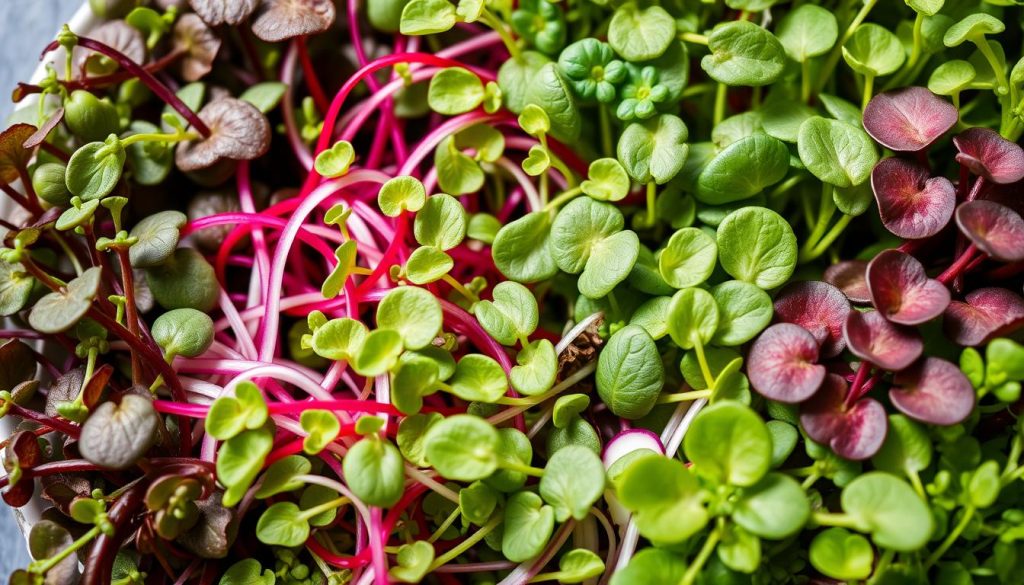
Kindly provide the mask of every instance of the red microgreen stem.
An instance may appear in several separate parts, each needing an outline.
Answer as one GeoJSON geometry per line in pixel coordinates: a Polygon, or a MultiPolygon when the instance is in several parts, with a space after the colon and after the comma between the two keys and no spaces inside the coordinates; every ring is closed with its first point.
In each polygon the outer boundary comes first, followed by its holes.
{"type": "Polygon", "coordinates": [[[968,267],[973,263],[977,254],[984,254],[972,243],[966,249],[943,273],[936,277],[936,280],[948,286],[955,279],[965,273],[968,267]]]}

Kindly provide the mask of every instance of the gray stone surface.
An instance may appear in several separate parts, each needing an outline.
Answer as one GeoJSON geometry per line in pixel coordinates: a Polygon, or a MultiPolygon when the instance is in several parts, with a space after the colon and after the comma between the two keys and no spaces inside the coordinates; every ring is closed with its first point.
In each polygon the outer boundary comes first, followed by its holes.
{"type": "MultiPolygon", "coordinates": [[[[40,50],[53,36],[61,24],[71,16],[83,0],[0,0],[0,105],[0,111],[5,119],[12,109],[9,100],[10,91],[17,81],[27,79],[36,67],[40,50]]],[[[25,550],[24,541],[15,523],[11,510],[0,501],[0,583],[6,583],[11,571],[27,564],[30,560],[25,550]]]]}

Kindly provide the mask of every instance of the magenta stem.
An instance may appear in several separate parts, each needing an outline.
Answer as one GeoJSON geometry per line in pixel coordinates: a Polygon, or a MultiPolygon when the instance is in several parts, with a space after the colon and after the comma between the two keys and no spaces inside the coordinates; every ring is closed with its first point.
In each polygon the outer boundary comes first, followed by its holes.
{"type": "Polygon", "coordinates": [[[963,274],[975,259],[975,255],[981,252],[976,247],[972,242],[967,248],[945,271],[935,279],[947,286],[955,279],[963,274]]]}

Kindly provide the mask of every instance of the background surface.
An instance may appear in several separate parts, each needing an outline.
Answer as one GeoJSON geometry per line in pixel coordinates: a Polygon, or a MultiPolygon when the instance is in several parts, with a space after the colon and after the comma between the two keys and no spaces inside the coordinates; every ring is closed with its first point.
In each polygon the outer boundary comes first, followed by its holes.
{"type": "MultiPolygon", "coordinates": [[[[4,120],[11,111],[10,92],[18,80],[27,80],[36,67],[40,51],[64,22],[70,18],[84,0],[0,0],[0,113],[4,120]]],[[[0,583],[6,583],[10,572],[15,569],[26,565],[30,560],[25,550],[24,541],[16,525],[10,509],[0,501],[0,583]]]]}

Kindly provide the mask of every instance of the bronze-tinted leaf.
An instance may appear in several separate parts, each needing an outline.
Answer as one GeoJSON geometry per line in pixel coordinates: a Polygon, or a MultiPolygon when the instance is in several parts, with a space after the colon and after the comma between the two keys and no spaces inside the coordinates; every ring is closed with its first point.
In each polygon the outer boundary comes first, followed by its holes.
{"type": "Polygon", "coordinates": [[[1024,297],[1004,288],[990,287],[975,290],[965,296],[964,301],[952,301],[944,313],[943,329],[947,336],[958,344],[964,346],[976,346],[996,337],[1010,334],[1024,326],[1024,297]]]}
{"type": "Polygon", "coordinates": [[[32,156],[32,150],[24,147],[24,143],[37,131],[36,127],[22,123],[16,123],[0,133],[0,182],[8,184],[18,180],[20,171],[25,170],[32,156]]]}
{"type": "MultiPolygon", "coordinates": [[[[63,526],[48,520],[41,520],[32,526],[29,535],[29,548],[32,558],[38,560],[45,560],[68,548],[74,542],[74,538],[63,526]]],[[[46,572],[44,585],[74,585],[79,582],[78,559],[75,555],[69,555],[46,572]]]]}
{"type": "Polygon", "coordinates": [[[935,235],[947,224],[952,216],[956,201],[955,187],[944,177],[930,177],[928,169],[915,162],[893,157],[880,161],[874,168],[871,175],[871,184],[879,209],[880,217],[887,230],[902,238],[917,239],[935,235]]]}
{"type": "Polygon", "coordinates": [[[23,147],[27,149],[31,149],[42,144],[50,133],[61,121],[64,115],[64,108],[61,107],[54,111],[51,115],[33,134],[24,141],[23,147]]]}
{"type": "Polygon", "coordinates": [[[851,310],[850,302],[839,289],[829,283],[817,281],[806,281],[788,284],[776,297],[774,305],[777,320],[799,325],[812,334],[821,348],[822,357],[833,357],[842,351],[845,344],[843,336],[843,324],[851,310]]]}
{"type": "Polygon", "coordinates": [[[47,391],[46,400],[45,413],[49,416],[58,416],[59,414],[57,409],[58,405],[75,400],[81,389],[84,379],[85,372],[84,367],[77,367],[65,373],[52,384],[47,391]]]}
{"type": "MultiPolygon", "coordinates": [[[[88,37],[107,45],[121,53],[137,64],[145,63],[147,50],[145,42],[140,31],[121,20],[110,20],[90,31],[88,37]]],[[[98,74],[108,73],[117,68],[116,63],[95,53],[88,53],[87,60],[91,72],[98,74]]]]}
{"type": "Polygon", "coordinates": [[[887,320],[877,311],[851,311],[845,323],[844,333],[848,349],[857,357],[871,362],[883,369],[891,371],[898,371],[907,367],[920,356],[924,348],[924,340],[915,328],[893,323],[887,320]]]}
{"type": "Polygon", "coordinates": [[[269,123],[265,116],[254,106],[244,101],[233,98],[222,98],[205,105],[198,115],[211,131],[211,135],[204,139],[181,143],[176,150],[176,164],[182,170],[188,172],[208,168],[223,159],[244,160],[252,160],[266,153],[269,147],[271,136],[269,123]]]}
{"type": "Polygon", "coordinates": [[[11,390],[21,383],[34,377],[37,369],[35,358],[32,349],[22,341],[15,339],[7,342],[0,346],[0,390],[11,390]]]}
{"type": "Polygon", "coordinates": [[[890,321],[907,325],[916,325],[929,320],[941,314],[950,302],[950,291],[940,282],[928,277],[923,266],[916,258],[899,250],[891,249],[879,253],[867,266],[867,281],[874,306],[890,321]]]}
{"type": "Polygon", "coordinates": [[[866,131],[879,143],[895,151],[918,151],[929,146],[958,122],[958,110],[952,104],[923,87],[907,87],[901,89],[880,93],[871,99],[864,111],[863,124],[866,131]]]}
{"type": "Polygon", "coordinates": [[[1013,209],[992,201],[978,200],[966,202],[956,209],[956,222],[962,233],[968,237],[976,247],[995,259],[1006,262],[1015,262],[1024,259],[1024,219],[1013,209]]]}
{"type": "Polygon", "coordinates": [[[222,492],[218,491],[206,499],[195,502],[201,512],[199,522],[190,530],[179,536],[176,543],[198,556],[205,559],[220,559],[226,557],[230,548],[234,541],[237,534],[237,527],[234,510],[226,508],[221,504],[222,492]]]}
{"type": "Polygon", "coordinates": [[[335,21],[335,8],[333,0],[262,0],[252,25],[253,33],[262,40],[269,42],[276,42],[299,36],[303,36],[326,31],[335,21]]]}
{"type": "Polygon", "coordinates": [[[105,393],[110,378],[114,372],[113,367],[109,364],[103,364],[97,369],[84,387],[82,393],[82,400],[84,405],[91,410],[99,403],[105,393]]]}
{"type": "Polygon", "coordinates": [[[120,404],[112,401],[101,403],[90,415],[82,427],[79,443],[79,449],[83,457],[94,464],[111,469],[126,469],[132,465],[149,450],[158,438],[157,427],[159,420],[151,399],[135,394],[128,394],[121,397],[120,404]]]}
{"type": "Polygon", "coordinates": [[[871,457],[881,448],[887,433],[888,424],[885,409],[879,402],[871,398],[862,398],[851,405],[846,404],[848,385],[843,378],[835,374],[829,374],[819,392],[813,397],[801,405],[800,422],[808,436],[816,442],[829,445],[835,453],[847,459],[862,460],[871,457]]]}
{"type": "Polygon", "coordinates": [[[256,8],[260,0],[188,0],[191,7],[206,23],[212,26],[218,26],[222,24],[237,25],[246,20],[256,8]]]}
{"type": "Polygon", "coordinates": [[[956,156],[957,162],[969,168],[973,174],[983,177],[993,183],[1001,184],[1018,182],[1024,177],[1024,150],[1017,144],[1006,139],[992,129],[976,127],[969,129],[953,138],[954,143],[959,152],[956,156]]]}
{"type": "Polygon", "coordinates": [[[73,326],[87,314],[93,300],[99,292],[100,288],[101,269],[97,266],[88,269],[80,276],[69,282],[63,290],[47,294],[37,302],[29,316],[29,323],[33,328],[42,333],[58,333],[66,330],[73,326]]]}
{"type": "Polygon", "coordinates": [[[209,72],[221,46],[221,39],[204,22],[201,18],[194,14],[185,14],[178,19],[174,26],[173,35],[173,43],[175,50],[183,51],[184,55],[180,64],[182,77],[188,82],[197,81],[209,72]]]}
{"type": "Polygon", "coordinates": [[[947,361],[937,358],[927,357],[908,369],[895,375],[889,397],[894,406],[910,417],[926,423],[947,426],[961,422],[969,416],[975,406],[975,392],[970,382],[957,366],[947,361]]]}

